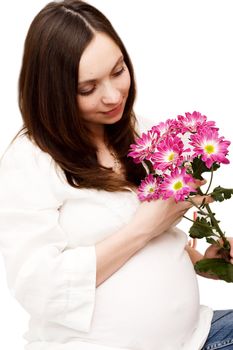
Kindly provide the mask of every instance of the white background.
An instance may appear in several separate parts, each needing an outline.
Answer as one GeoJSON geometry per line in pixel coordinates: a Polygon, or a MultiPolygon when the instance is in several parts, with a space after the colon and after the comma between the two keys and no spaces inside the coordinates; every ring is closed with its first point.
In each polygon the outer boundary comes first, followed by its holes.
{"type": "MultiPolygon", "coordinates": [[[[233,53],[232,49],[233,21],[232,0],[147,0],[141,1],[119,0],[90,0],[89,2],[97,7],[107,15],[124,41],[134,64],[138,89],[138,93],[135,109],[136,113],[145,117],[150,118],[156,123],[170,117],[174,117],[185,112],[196,110],[208,116],[208,118],[217,122],[221,132],[227,139],[232,140],[232,120],[233,112],[232,95],[233,73],[233,53]]],[[[21,119],[17,105],[17,83],[21,60],[24,39],[29,25],[34,16],[48,1],[34,0],[30,2],[25,0],[2,1],[0,12],[0,41],[1,45],[0,66],[0,116],[1,120],[0,137],[0,155],[21,125],[21,119]]],[[[0,257],[0,326],[1,331],[0,342],[0,348],[9,349],[22,349],[24,343],[22,336],[27,327],[28,316],[9,293],[6,284],[4,264],[0,257]]],[[[232,301],[233,284],[199,278],[201,302],[214,308],[233,308],[232,301]]],[[[233,202],[228,202],[213,205],[222,221],[222,227],[229,235],[233,235],[231,218],[233,202]]],[[[228,188],[232,186],[233,165],[223,166],[215,176],[214,184],[221,184],[228,188]]],[[[181,222],[180,227],[187,231],[189,227],[189,222],[181,222]]],[[[205,242],[199,241],[198,246],[203,253],[205,242]]],[[[232,147],[230,157],[232,161],[232,147]]]]}

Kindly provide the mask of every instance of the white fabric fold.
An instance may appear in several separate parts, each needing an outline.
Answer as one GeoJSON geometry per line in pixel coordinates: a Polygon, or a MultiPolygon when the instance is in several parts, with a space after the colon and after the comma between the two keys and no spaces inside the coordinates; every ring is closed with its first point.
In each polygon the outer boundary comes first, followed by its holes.
{"type": "Polygon", "coordinates": [[[0,248],[5,260],[8,285],[17,299],[27,312],[33,317],[45,319],[86,333],[90,328],[95,301],[96,279],[96,257],[94,245],[77,247],[73,249],[69,249],[66,232],[62,230],[59,224],[59,209],[62,204],[61,199],[57,198],[50,183],[54,183],[54,179],[57,175],[56,181],[61,181],[58,177],[51,158],[35,147],[30,146],[19,139],[10,147],[1,160],[0,173],[0,248]]]}

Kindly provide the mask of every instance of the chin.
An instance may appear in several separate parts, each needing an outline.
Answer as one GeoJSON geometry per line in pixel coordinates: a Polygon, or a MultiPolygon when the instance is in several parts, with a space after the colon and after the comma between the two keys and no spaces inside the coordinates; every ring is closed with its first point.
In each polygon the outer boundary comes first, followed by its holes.
{"type": "Polygon", "coordinates": [[[105,120],[105,124],[112,125],[110,124],[114,124],[118,122],[122,119],[123,115],[123,112],[118,116],[110,118],[107,120],[105,120]]]}

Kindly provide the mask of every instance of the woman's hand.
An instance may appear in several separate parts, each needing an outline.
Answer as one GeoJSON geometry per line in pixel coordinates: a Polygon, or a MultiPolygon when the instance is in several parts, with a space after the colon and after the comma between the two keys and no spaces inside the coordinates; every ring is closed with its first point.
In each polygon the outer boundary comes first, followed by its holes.
{"type": "MultiPolygon", "coordinates": [[[[201,260],[206,259],[218,258],[222,258],[222,255],[218,253],[220,248],[217,244],[212,244],[208,247],[203,255],[195,249],[196,247],[196,240],[192,241],[189,241],[186,247],[186,251],[187,251],[193,264],[201,260]]],[[[197,274],[203,277],[216,280],[219,280],[219,277],[216,275],[208,273],[209,272],[203,273],[197,272],[197,274]]],[[[230,261],[233,265],[233,237],[229,238],[227,238],[231,246],[230,253],[231,258],[230,261]]]]}
{"type": "MultiPolygon", "coordinates": [[[[211,244],[206,250],[203,258],[209,258],[207,259],[216,258],[222,258],[222,256],[219,252],[220,247],[216,244],[211,244]]],[[[230,252],[230,261],[233,265],[233,237],[230,237],[226,239],[229,241],[231,247],[230,252]]],[[[220,242],[222,241],[220,240],[219,240],[220,242]]]]}
{"type": "MultiPolygon", "coordinates": [[[[176,203],[173,198],[168,198],[170,199],[164,200],[160,199],[149,202],[146,201],[141,203],[135,214],[133,218],[133,225],[136,231],[140,231],[146,235],[149,240],[159,235],[170,228],[170,227],[175,225],[178,220],[182,218],[185,213],[194,205],[188,201],[181,201],[176,203]]],[[[214,200],[209,196],[205,196],[197,195],[192,197],[192,201],[197,205],[201,205],[204,198],[206,203],[210,203],[214,200]]],[[[205,179],[204,181],[197,180],[193,186],[195,188],[199,187],[205,183],[205,179]]]]}

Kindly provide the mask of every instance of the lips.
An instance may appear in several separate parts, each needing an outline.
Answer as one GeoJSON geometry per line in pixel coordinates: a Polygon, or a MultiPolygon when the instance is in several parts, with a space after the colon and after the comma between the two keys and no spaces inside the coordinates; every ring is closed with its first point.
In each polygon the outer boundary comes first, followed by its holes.
{"type": "Polygon", "coordinates": [[[107,114],[115,111],[121,107],[122,103],[121,101],[121,103],[117,105],[117,106],[112,109],[108,111],[102,113],[106,113],[107,114]]]}

